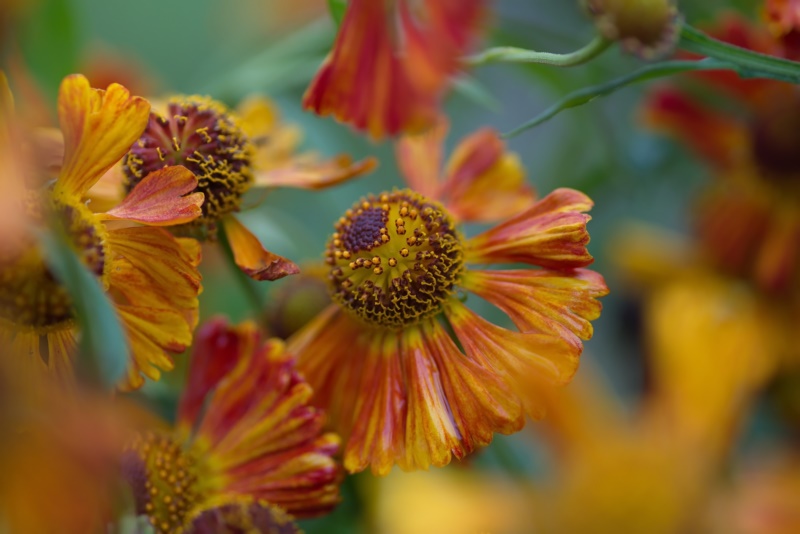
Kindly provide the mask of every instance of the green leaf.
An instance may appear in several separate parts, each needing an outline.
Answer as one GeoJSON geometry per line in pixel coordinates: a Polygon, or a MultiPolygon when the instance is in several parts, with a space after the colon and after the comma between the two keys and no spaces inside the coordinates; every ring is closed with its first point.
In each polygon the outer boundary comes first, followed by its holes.
{"type": "Polygon", "coordinates": [[[736,70],[734,66],[725,62],[708,58],[700,61],[667,61],[648,65],[634,72],[605,83],[584,88],[570,93],[535,117],[517,128],[501,136],[505,138],[510,138],[550,120],[564,110],[584,105],[599,97],[611,94],[629,85],[682,72],[697,70],[736,70]]]}
{"type": "Polygon", "coordinates": [[[343,19],[347,8],[347,0],[328,0],[328,6],[332,17],[336,23],[338,28],[341,24],[343,19]]]}
{"type": "Polygon", "coordinates": [[[678,46],[685,50],[730,63],[742,77],[769,78],[796,84],[800,83],[800,63],[756,52],[723,42],[708,35],[688,25],[684,25],[681,31],[681,38],[678,46]]]}
{"type": "Polygon", "coordinates": [[[68,243],[62,231],[42,235],[48,263],[56,276],[67,289],[73,302],[81,332],[80,357],[77,363],[79,372],[91,380],[96,380],[109,387],[115,385],[123,376],[129,357],[129,351],[124,333],[117,314],[95,276],[86,269],[68,243]]]}

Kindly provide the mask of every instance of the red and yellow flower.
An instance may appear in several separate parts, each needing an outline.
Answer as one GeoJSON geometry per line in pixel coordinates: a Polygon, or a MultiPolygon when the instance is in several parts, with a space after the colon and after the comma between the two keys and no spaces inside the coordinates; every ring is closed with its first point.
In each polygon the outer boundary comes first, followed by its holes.
{"type": "Polygon", "coordinates": [[[315,516],[331,510],[339,501],[338,485],[340,472],[332,457],[340,445],[336,434],[321,433],[324,418],[322,412],[310,406],[311,388],[294,369],[294,359],[280,340],[273,339],[262,343],[254,325],[247,323],[237,327],[228,326],[223,320],[213,320],[201,327],[192,357],[187,386],[179,404],[176,427],[172,430],[156,429],[143,432],[129,444],[123,458],[123,472],[133,490],[138,514],[146,514],[158,533],[215,532],[210,525],[247,526],[261,530],[270,525],[285,526],[289,521],[287,513],[297,517],[315,516]]]}
{"type": "Polygon", "coordinates": [[[763,7],[763,16],[771,33],[780,40],[787,58],[797,60],[800,56],[800,1],[796,0],[765,0],[763,7]]]}
{"type": "Polygon", "coordinates": [[[285,186],[316,190],[335,185],[371,170],[376,163],[370,158],[356,163],[344,154],[329,160],[321,160],[312,153],[296,154],[301,132],[295,127],[283,124],[275,106],[265,98],[251,98],[242,103],[236,113],[209,97],[195,96],[176,96],[151,112],[144,132],[128,153],[122,166],[109,175],[98,195],[113,198],[121,194],[122,187],[127,194],[149,173],[169,165],[184,165],[197,176],[198,184],[195,191],[206,195],[202,216],[175,231],[196,237],[215,239],[220,229],[231,248],[237,265],[248,275],[258,280],[275,280],[298,272],[297,266],[291,261],[265,249],[256,237],[234,215],[240,208],[244,194],[253,187],[273,188],[285,186]]]}
{"type": "MultiPolygon", "coordinates": [[[[730,271],[752,277],[761,288],[775,293],[800,291],[800,146],[796,133],[800,123],[800,93],[794,85],[775,81],[726,79],[703,77],[710,82],[708,89],[720,95],[717,106],[702,102],[687,91],[675,86],[663,87],[650,95],[645,111],[645,121],[653,127],[671,134],[684,141],[709,164],[717,178],[701,203],[697,226],[702,242],[715,260],[730,271]],[[738,106],[736,113],[724,103],[738,106]]],[[[733,25],[728,18],[719,37],[739,43],[764,43],[764,36],[756,29],[749,30],[741,21],[733,25]]]]}
{"type": "Polygon", "coordinates": [[[349,3],[332,51],[326,59],[304,95],[304,107],[320,115],[333,115],[336,119],[370,135],[374,139],[405,133],[417,133],[433,125],[439,113],[439,103],[452,77],[458,70],[462,56],[469,50],[485,16],[487,2],[483,0],[353,0],[349,3]]]}
{"type": "MultiPolygon", "coordinates": [[[[51,184],[43,165],[29,165],[19,197],[14,200],[24,207],[29,225],[12,240],[3,242],[0,281],[0,343],[6,346],[23,367],[70,377],[77,348],[77,329],[71,296],[50,270],[44,249],[37,237],[43,226],[55,223],[86,268],[92,272],[107,291],[126,333],[131,359],[122,387],[135,388],[143,384],[143,375],[155,380],[173,365],[171,354],[181,352],[190,345],[197,316],[200,276],[198,272],[199,248],[195,240],[175,238],[162,227],[190,222],[200,216],[203,194],[189,194],[198,184],[193,174],[183,167],[167,167],[144,177],[127,199],[104,213],[91,213],[85,202],[85,193],[111,167],[119,161],[145,128],[150,104],[114,83],[105,90],[93,89],[82,75],[71,75],[62,82],[57,106],[64,140],[63,157],[57,177],[51,184]]],[[[24,140],[8,139],[22,155],[32,149],[24,140]]],[[[35,154],[29,159],[47,163],[53,154],[35,154]]]]}
{"type": "Polygon", "coordinates": [[[343,461],[348,471],[360,471],[370,465],[374,473],[385,474],[397,463],[404,471],[443,465],[491,442],[494,432],[511,433],[523,427],[525,411],[541,418],[541,406],[533,402],[524,404],[519,377],[528,374],[559,385],[570,381],[577,368],[583,340],[592,336],[591,320],[598,318],[601,306],[596,298],[608,293],[602,276],[584,268],[593,261],[586,249],[589,238],[586,228],[592,201],[577,190],[559,189],[537,202],[525,182],[520,164],[491,130],[480,130],[462,142],[445,167],[441,182],[441,146],[447,128],[442,124],[423,135],[402,139],[396,150],[408,183],[420,190],[405,189],[362,198],[337,223],[326,253],[333,304],[288,341],[290,349],[298,355],[299,368],[315,388],[315,402],[330,413],[336,430],[347,440],[343,461]],[[469,290],[506,313],[517,329],[507,329],[488,322],[463,303],[469,290]],[[500,220],[505,221],[469,239],[464,239],[456,222],[500,220]],[[472,267],[471,265],[526,264],[541,267],[508,269],[472,267]]]}

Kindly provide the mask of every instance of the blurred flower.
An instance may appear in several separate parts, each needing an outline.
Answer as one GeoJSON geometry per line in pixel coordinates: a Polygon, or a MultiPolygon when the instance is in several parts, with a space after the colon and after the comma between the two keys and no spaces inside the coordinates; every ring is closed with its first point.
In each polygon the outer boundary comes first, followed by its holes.
{"type": "Polygon", "coordinates": [[[769,29],[775,37],[779,38],[785,49],[785,55],[790,59],[797,60],[800,56],[800,2],[797,0],[764,0],[763,4],[763,15],[769,29]]]}
{"type": "MultiPolygon", "coordinates": [[[[91,88],[83,75],[65,77],[59,93],[59,113],[64,139],[63,164],[54,183],[44,182],[49,176],[41,165],[25,177],[24,191],[13,200],[24,207],[29,224],[2,253],[0,277],[0,339],[24,368],[70,376],[77,349],[77,327],[70,295],[50,270],[36,232],[51,222],[114,300],[115,307],[126,333],[132,359],[121,387],[136,388],[144,382],[141,373],[155,380],[160,376],[159,368],[169,370],[173,365],[170,354],[182,352],[191,342],[192,329],[196,323],[200,277],[197,268],[199,249],[195,240],[176,239],[160,227],[185,223],[199,216],[202,194],[189,194],[198,182],[184,167],[169,167],[146,176],[126,200],[105,213],[93,214],[82,200],[87,190],[122,157],[144,128],[149,110],[148,101],[132,96],[124,87],[114,84],[104,91],[91,88]]],[[[35,162],[49,161],[54,154],[36,154],[35,162]]],[[[14,145],[23,155],[31,147],[14,145]]]]}
{"type": "MultiPolygon", "coordinates": [[[[400,190],[361,199],[338,220],[326,253],[333,304],[290,340],[289,345],[298,356],[299,367],[315,389],[315,402],[330,412],[336,429],[347,439],[344,466],[355,473],[371,465],[373,473],[386,474],[396,462],[404,471],[444,465],[490,442],[494,432],[510,433],[519,430],[525,422],[518,377],[528,374],[559,385],[568,382],[576,371],[583,340],[592,336],[591,320],[598,318],[602,305],[595,299],[608,293],[601,275],[582,268],[594,261],[585,248],[589,240],[586,225],[592,201],[577,191],[562,188],[535,203],[518,161],[491,130],[481,130],[460,143],[444,171],[445,179],[440,182],[440,156],[446,126],[441,124],[423,136],[404,138],[398,146],[398,158],[409,183],[422,191],[400,190]],[[471,291],[506,313],[519,329],[509,330],[488,322],[463,304],[463,291],[471,291]],[[463,238],[455,223],[500,218],[503,222],[470,239],[463,238]],[[541,269],[483,270],[468,264],[533,264],[541,269]],[[447,332],[450,326],[458,342],[447,332]]],[[[533,416],[542,417],[541,406],[532,403],[526,407],[533,416]]]]}
{"type": "Polygon", "coordinates": [[[266,310],[267,322],[271,334],[282,339],[287,339],[309,322],[324,308],[332,302],[328,289],[327,270],[324,265],[318,265],[303,266],[300,274],[293,277],[276,290],[268,301],[266,310]]]}
{"type": "Polygon", "coordinates": [[[646,59],[651,59],[669,52],[675,47],[679,36],[681,17],[674,0],[581,0],[592,17],[599,32],[607,39],[619,42],[621,47],[626,51],[646,59]]]}
{"type": "Polygon", "coordinates": [[[149,173],[169,165],[185,165],[199,179],[196,191],[205,194],[202,216],[177,230],[202,238],[216,239],[219,223],[233,252],[236,263],[246,274],[258,280],[275,280],[298,272],[297,266],[289,260],[264,249],[257,239],[233,214],[240,210],[244,193],[253,186],[266,188],[285,186],[309,189],[320,189],[334,185],[370,171],[375,165],[371,158],[354,163],[347,155],[321,161],[313,154],[296,154],[300,133],[296,128],[282,124],[275,106],[265,98],[253,98],[243,102],[235,114],[222,104],[208,97],[194,96],[170,98],[163,107],[152,111],[145,131],[126,156],[123,167],[124,177],[112,173],[104,185],[105,194],[117,195],[120,180],[128,193],[149,173]]]}
{"type": "Polygon", "coordinates": [[[333,48],[304,95],[304,106],[320,115],[330,115],[376,139],[403,133],[417,133],[435,124],[442,94],[447,88],[453,75],[458,71],[461,57],[468,51],[485,18],[487,1],[483,0],[350,0],[333,48]]]}
{"type": "MultiPolygon", "coordinates": [[[[786,292],[800,294],[800,160],[800,145],[796,134],[800,124],[800,93],[795,86],[781,82],[760,80],[756,85],[746,80],[737,83],[715,84],[709,89],[721,92],[714,105],[700,101],[684,89],[667,85],[651,93],[645,107],[645,121],[652,127],[676,136],[701,155],[711,167],[718,179],[705,196],[698,211],[697,229],[703,244],[721,267],[737,274],[748,275],[763,289],[781,294],[786,292]],[[729,101],[738,107],[735,111],[722,106],[729,101]]],[[[756,43],[760,38],[741,38],[741,24],[737,40],[756,43]]]]}
{"type": "Polygon", "coordinates": [[[158,533],[189,532],[219,532],[211,526],[250,521],[260,531],[273,523],[279,527],[287,522],[286,512],[302,517],[317,515],[331,510],[339,501],[338,484],[339,470],[331,457],[339,447],[338,436],[321,433],[323,414],[307,404],[312,390],[294,369],[294,359],[276,338],[261,344],[256,328],[250,323],[231,328],[222,320],[212,320],[201,327],[192,357],[187,386],[180,401],[176,428],[172,431],[150,431],[143,433],[130,443],[124,457],[124,476],[133,489],[138,513],[146,514],[158,533]]]}

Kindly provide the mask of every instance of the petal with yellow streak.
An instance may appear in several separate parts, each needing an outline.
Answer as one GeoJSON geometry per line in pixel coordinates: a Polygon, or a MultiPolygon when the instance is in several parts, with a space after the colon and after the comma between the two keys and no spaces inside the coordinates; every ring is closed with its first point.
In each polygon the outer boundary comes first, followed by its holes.
{"type": "Polygon", "coordinates": [[[253,234],[231,214],[222,219],[223,228],[233,253],[235,262],[244,273],[256,280],[262,281],[266,280],[273,281],[290,275],[299,273],[299,268],[291,261],[267,250],[262,246],[257,237],[253,234]]]}
{"type": "MultiPolygon", "coordinates": [[[[558,385],[569,383],[578,368],[582,347],[547,334],[511,331],[492,324],[476,314],[457,301],[451,304],[446,312],[458,339],[468,356],[485,367],[499,373],[518,397],[526,400],[532,397],[526,389],[531,376],[546,382],[558,385]]],[[[527,402],[526,409],[531,417],[539,418],[543,416],[542,407],[533,402],[527,402]]]]}
{"type": "Polygon", "coordinates": [[[439,116],[434,126],[423,132],[405,135],[399,138],[395,147],[396,160],[405,181],[411,189],[430,199],[440,200],[440,196],[442,192],[440,180],[443,163],[443,147],[449,128],[449,120],[444,116],[439,116]]]}
{"type": "Polygon", "coordinates": [[[198,185],[197,179],[192,172],[182,166],[168,166],[151,173],[135,186],[120,204],[99,217],[103,219],[116,219],[127,220],[153,226],[166,226],[187,223],[202,215],[201,207],[204,200],[204,194],[200,192],[192,193],[198,185]]]}
{"type": "Polygon", "coordinates": [[[596,298],[609,294],[603,276],[593,271],[582,269],[566,272],[527,270],[470,270],[464,277],[462,281],[464,287],[495,305],[506,313],[521,331],[545,333],[571,340],[580,345],[579,339],[586,340],[592,338],[593,330],[591,322],[599,317],[603,306],[596,298]]]}
{"type": "Polygon", "coordinates": [[[91,88],[87,79],[81,75],[70,75],[63,80],[59,91],[58,112],[65,145],[65,155],[63,167],[53,193],[58,197],[81,197],[116,163],[123,157],[133,143],[140,137],[146,126],[151,106],[145,99],[132,96],[127,89],[117,84],[111,84],[105,91],[91,88]]]}
{"type": "Polygon", "coordinates": [[[517,155],[508,151],[498,132],[490,128],[484,128],[475,132],[459,143],[449,160],[445,172],[445,178],[442,188],[445,204],[456,217],[464,221],[486,222],[500,220],[519,213],[532,205],[535,200],[534,190],[526,183],[524,170],[517,155]]]}
{"type": "Polygon", "coordinates": [[[468,261],[476,263],[526,263],[553,269],[569,269],[583,267],[592,263],[593,259],[586,248],[590,238],[585,224],[592,218],[585,213],[594,205],[590,198],[577,190],[562,188],[554,191],[520,214],[470,239],[467,243],[466,255],[468,261]]]}

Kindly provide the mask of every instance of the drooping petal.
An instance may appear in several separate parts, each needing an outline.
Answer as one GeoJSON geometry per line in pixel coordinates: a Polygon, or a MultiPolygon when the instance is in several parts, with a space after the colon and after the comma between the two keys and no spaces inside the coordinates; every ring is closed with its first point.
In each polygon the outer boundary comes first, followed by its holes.
{"type": "Polygon", "coordinates": [[[562,188],[554,191],[522,213],[468,240],[466,254],[468,261],[476,263],[510,263],[521,262],[554,269],[569,269],[583,267],[592,263],[593,259],[586,249],[590,238],[585,225],[592,217],[583,213],[591,209],[593,202],[584,194],[574,190],[562,188]]]}
{"type": "Polygon", "coordinates": [[[207,321],[197,332],[191,357],[187,382],[179,403],[177,419],[178,433],[188,435],[201,412],[207,395],[238,363],[243,358],[250,358],[257,347],[260,337],[256,326],[249,321],[237,326],[229,325],[224,318],[215,318],[207,321]]]}
{"type": "Polygon", "coordinates": [[[520,331],[546,333],[569,339],[574,343],[580,343],[579,339],[590,339],[593,332],[591,321],[599,318],[602,307],[597,298],[609,293],[602,276],[594,271],[580,269],[567,273],[539,270],[518,270],[488,271],[470,270],[463,279],[464,287],[499,307],[510,316],[520,331]]]}
{"type": "Polygon", "coordinates": [[[234,255],[234,259],[239,268],[250,277],[260,281],[266,280],[273,281],[299,272],[299,268],[289,260],[266,250],[252,233],[232,215],[222,218],[222,224],[227,238],[234,255]]]}
{"type": "Polygon", "coordinates": [[[218,384],[207,400],[207,407],[198,424],[196,442],[227,493],[252,496],[282,507],[291,513],[301,516],[313,515],[329,510],[338,502],[338,468],[332,457],[338,448],[339,440],[334,434],[321,434],[324,418],[322,413],[308,403],[312,393],[310,387],[294,368],[294,357],[285,351],[282,341],[273,339],[257,350],[241,354],[235,366],[218,384]]]}
{"type": "Polygon", "coordinates": [[[323,64],[304,96],[304,107],[322,115],[332,114],[339,120],[369,134],[374,140],[404,132],[422,131],[434,123],[441,94],[458,67],[460,58],[468,49],[482,17],[485,2],[481,0],[428,0],[412,5],[406,0],[395,2],[387,0],[353,0],[349,4],[332,52],[323,64]]]}
{"type": "Polygon", "coordinates": [[[454,216],[464,221],[476,221],[480,222],[500,220],[517,214],[533,204],[535,197],[533,189],[526,184],[524,171],[517,155],[506,151],[506,147],[495,130],[488,128],[484,128],[470,135],[459,144],[449,159],[445,173],[445,180],[442,186],[442,200],[454,216]]]}
{"type": "Polygon", "coordinates": [[[318,190],[337,185],[370,172],[377,167],[377,159],[369,158],[356,162],[346,155],[341,155],[328,160],[318,161],[314,158],[296,158],[290,161],[284,166],[263,172],[255,172],[255,184],[260,187],[290,187],[314,190],[318,190]]]}
{"type": "MultiPolygon", "coordinates": [[[[519,397],[529,401],[531,394],[526,389],[531,381],[538,380],[553,384],[566,384],[571,380],[578,367],[582,347],[546,334],[510,331],[492,324],[476,314],[459,302],[455,302],[447,309],[447,315],[459,340],[468,356],[500,374],[514,393],[519,397]]],[[[526,402],[528,414],[535,418],[543,417],[542,407],[533,402],[526,402]]]]}
{"type": "Polygon", "coordinates": [[[108,170],[121,159],[143,132],[148,121],[150,106],[146,100],[131,96],[127,89],[117,84],[112,84],[105,91],[91,88],[87,79],[80,75],[71,75],[63,80],[59,93],[58,112],[65,145],[64,164],[54,190],[56,196],[81,197],[108,170]]]}
{"type": "Polygon", "coordinates": [[[741,164],[743,157],[747,157],[748,133],[744,124],[732,117],[700,104],[681,91],[671,88],[662,88],[649,94],[643,109],[643,120],[647,126],[675,137],[710,163],[720,168],[728,168],[741,164]]]}
{"type": "Polygon", "coordinates": [[[119,205],[99,217],[103,219],[122,219],[153,226],[167,226],[187,223],[202,215],[203,193],[191,193],[198,185],[197,179],[189,170],[182,166],[170,166],[151,173],[135,186],[119,205]]]}

